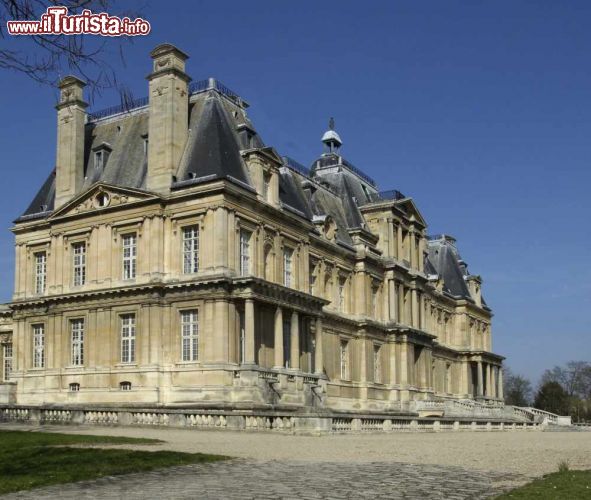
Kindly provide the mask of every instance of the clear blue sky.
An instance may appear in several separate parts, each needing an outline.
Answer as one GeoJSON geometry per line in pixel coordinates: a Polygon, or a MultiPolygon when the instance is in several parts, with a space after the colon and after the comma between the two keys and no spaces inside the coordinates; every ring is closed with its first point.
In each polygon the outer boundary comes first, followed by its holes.
{"type": "MultiPolygon", "coordinates": [[[[590,174],[591,142],[591,3],[587,1],[425,1],[223,2],[162,2],[150,0],[142,11],[152,25],[152,34],[126,47],[127,65],[118,75],[138,97],[148,94],[145,77],[150,70],[149,50],[161,42],[172,42],[190,54],[187,71],[195,80],[215,76],[251,103],[250,115],[267,144],[307,165],[321,152],[320,138],[331,115],[344,142],[343,155],[377,180],[383,189],[396,188],[415,198],[433,233],[445,232],[455,236],[472,273],[483,275],[485,298],[494,310],[493,347],[513,369],[536,380],[545,368],[574,359],[591,360],[590,174]]],[[[9,300],[13,283],[13,238],[7,227],[24,210],[55,163],[55,90],[35,84],[19,74],[3,72],[1,93],[3,172],[0,205],[0,284],[0,299],[9,300]]],[[[119,103],[116,92],[108,92],[92,104],[95,109],[119,103]]]]}

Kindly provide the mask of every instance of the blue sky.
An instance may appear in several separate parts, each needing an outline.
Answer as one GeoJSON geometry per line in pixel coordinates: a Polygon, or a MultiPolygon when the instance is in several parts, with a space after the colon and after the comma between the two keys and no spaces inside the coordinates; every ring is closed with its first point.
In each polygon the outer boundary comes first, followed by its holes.
{"type": "MultiPolygon", "coordinates": [[[[383,189],[396,188],[415,198],[432,232],[453,234],[471,271],[483,277],[485,298],[494,310],[493,350],[506,356],[509,367],[536,380],[545,368],[574,359],[591,360],[591,268],[588,263],[591,244],[589,188],[591,183],[591,4],[587,1],[554,2],[550,1],[371,1],[277,2],[253,0],[249,2],[142,2],[142,15],[152,23],[152,34],[125,47],[126,67],[113,55],[120,79],[139,97],[147,94],[148,52],[160,42],[173,42],[189,54],[188,72],[195,80],[215,76],[250,102],[250,116],[267,144],[307,165],[321,152],[320,138],[331,115],[343,140],[342,155],[376,179],[383,189]]],[[[35,84],[19,74],[3,72],[0,99],[2,118],[3,183],[0,187],[0,227],[6,228],[25,209],[55,161],[56,90],[35,84]]],[[[13,284],[13,237],[7,229],[0,233],[0,300],[9,300],[13,284]]],[[[115,91],[105,93],[92,104],[94,110],[120,102],[115,91]]]]}

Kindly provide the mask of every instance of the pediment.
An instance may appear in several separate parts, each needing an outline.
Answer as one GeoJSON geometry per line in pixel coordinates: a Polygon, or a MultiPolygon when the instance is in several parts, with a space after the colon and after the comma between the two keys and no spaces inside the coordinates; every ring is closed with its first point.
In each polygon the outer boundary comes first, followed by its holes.
{"type": "Polygon", "coordinates": [[[80,194],[61,207],[50,217],[51,219],[59,217],[103,210],[136,202],[160,198],[152,193],[137,189],[120,187],[103,183],[97,183],[84,192],[80,194]]]}
{"type": "Polygon", "coordinates": [[[410,220],[415,220],[424,227],[428,226],[425,220],[418,209],[418,208],[414,202],[411,198],[406,198],[396,203],[400,206],[404,207],[406,213],[410,220]]]}

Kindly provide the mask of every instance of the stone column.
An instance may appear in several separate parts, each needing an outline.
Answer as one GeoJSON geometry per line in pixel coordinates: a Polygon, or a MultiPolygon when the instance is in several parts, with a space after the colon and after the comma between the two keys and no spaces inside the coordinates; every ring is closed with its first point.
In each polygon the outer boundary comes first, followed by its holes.
{"type": "Polygon", "coordinates": [[[404,343],[399,344],[400,360],[400,365],[399,370],[400,376],[399,381],[399,385],[404,386],[409,385],[409,380],[408,373],[409,375],[408,366],[408,344],[404,343]]]}
{"type": "Polygon", "coordinates": [[[406,314],[404,300],[404,287],[402,283],[398,283],[398,322],[404,324],[408,324],[408,318],[406,318],[406,314]]]}
{"type": "Polygon", "coordinates": [[[284,363],[283,338],[283,318],[282,309],[278,306],[275,313],[274,330],[274,368],[282,368],[284,363]]]}
{"type": "Polygon", "coordinates": [[[482,398],[483,394],[483,379],[482,362],[478,360],[477,365],[477,396],[482,398]]]}
{"type": "Polygon", "coordinates": [[[322,318],[318,317],[316,320],[315,337],[315,372],[318,374],[324,374],[323,359],[323,354],[322,331],[322,318]]]}
{"type": "Polygon", "coordinates": [[[411,315],[412,317],[410,323],[412,327],[418,328],[419,324],[418,323],[418,316],[419,318],[418,309],[417,289],[413,288],[411,290],[411,315]]]}
{"type": "Polygon", "coordinates": [[[291,316],[291,320],[290,355],[290,368],[297,370],[301,369],[300,368],[300,354],[299,331],[299,320],[298,313],[294,311],[291,316]]]}
{"type": "Polygon", "coordinates": [[[245,304],[245,323],[244,327],[245,329],[244,338],[245,346],[244,351],[245,355],[243,360],[244,364],[255,364],[255,308],[253,299],[246,299],[245,304]]]}
{"type": "Polygon", "coordinates": [[[497,394],[500,399],[504,399],[503,388],[503,374],[502,367],[499,367],[498,376],[498,381],[497,394]]]}
{"type": "Polygon", "coordinates": [[[365,337],[362,337],[360,340],[359,351],[360,349],[360,379],[361,383],[366,383],[368,379],[367,374],[367,341],[365,337]]]}
{"type": "Polygon", "coordinates": [[[396,344],[394,343],[389,344],[390,352],[389,366],[390,384],[392,385],[396,384],[398,379],[396,375],[397,362],[396,361],[396,344]]]}
{"type": "Polygon", "coordinates": [[[491,367],[490,363],[486,363],[486,389],[485,394],[488,398],[492,396],[491,387],[491,367]]]}
{"type": "Polygon", "coordinates": [[[389,309],[390,313],[389,317],[390,321],[398,322],[398,310],[397,312],[398,307],[396,289],[396,284],[394,278],[388,281],[389,309]]]}

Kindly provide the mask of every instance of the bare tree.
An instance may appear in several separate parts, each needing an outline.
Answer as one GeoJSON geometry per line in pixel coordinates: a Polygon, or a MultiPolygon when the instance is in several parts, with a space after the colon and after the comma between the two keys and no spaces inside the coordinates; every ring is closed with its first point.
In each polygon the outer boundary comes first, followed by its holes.
{"type": "Polygon", "coordinates": [[[503,373],[504,395],[506,404],[517,406],[529,406],[532,399],[532,386],[530,381],[524,377],[513,373],[507,366],[503,366],[503,373]]]}
{"type": "Polygon", "coordinates": [[[107,12],[111,15],[138,17],[132,12],[116,12],[113,0],[0,0],[0,37],[3,47],[0,48],[0,69],[17,71],[42,84],[54,85],[66,74],[72,72],[86,80],[91,97],[107,88],[120,88],[110,61],[114,51],[123,62],[123,44],[131,42],[131,37],[119,37],[106,40],[99,37],[86,35],[32,35],[13,37],[8,36],[5,29],[8,20],[38,21],[49,7],[57,5],[67,7],[69,14],[80,14],[85,8],[95,12],[107,12]],[[105,50],[108,42],[110,51],[105,50]]]}
{"type": "Polygon", "coordinates": [[[583,399],[591,397],[591,363],[583,361],[570,361],[564,367],[556,366],[550,370],[546,370],[542,377],[542,383],[552,382],[556,382],[560,384],[569,396],[575,396],[583,399]]]}

